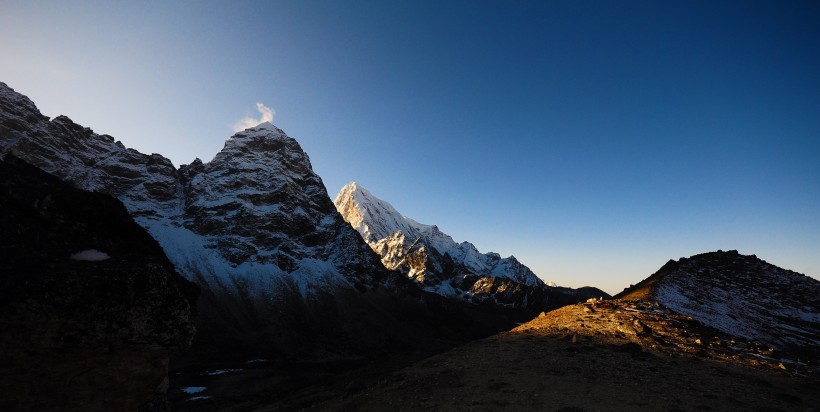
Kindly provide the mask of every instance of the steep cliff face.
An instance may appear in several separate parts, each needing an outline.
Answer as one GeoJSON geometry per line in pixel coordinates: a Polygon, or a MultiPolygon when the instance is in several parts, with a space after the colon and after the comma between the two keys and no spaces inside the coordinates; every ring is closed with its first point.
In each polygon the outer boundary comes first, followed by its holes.
{"type": "Polygon", "coordinates": [[[80,188],[108,193],[120,199],[137,222],[157,240],[179,272],[202,287],[194,348],[219,357],[262,356],[276,360],[360,358],[419,344],[420,340],[433,339],[441,325],[454,336],[465,337],[497,330],[498,325],[490,327],[465,319],[459,311],[425,294],[399,274],[387,270],[372,251],[336,211],[320,178],[313,171],[309,160],[296,141],[268,122],[238,133],[227,140],[223,149],[209,162],[196,161],[177,169],[162,155],[144,155],[107,136],[100,135],[61,116],[49,121],[28,99],[0,83],[0,148],[80,188]]]}
{"type": "Polygon", "coordinates": [[[194,334],[194,322],[191,307],[197,295],[196,287],[177,274],[157,243],[133,221],[121,203],[107,195],[74,189],[56,178],[12,156],[6,156],[0,165],[0,256],[0,410],[163,410],[168,382],[168,362],[171,355],[189,346],[194,334]]]}
{"type": "Polygon", "coordinates": [[[421,224],[401,214],[389,203],[376,197],[370,192],[353,181],[344,187],[333,202],[344,218],[381,257],[381,261],[388,269],[397,270],[418,283],[427,291],[477,304],[496,307],[502,310],[519,312],[522,318],[528,318],[538,312],[585,300],[592,297],[609,297],[606,293],[594,288],[574,289],[548,286],[529,269],[514,257],[501,258],[497,253],[482,254],[469,242],[456,243],[450,236],[440,231],[437,226],[421,224]]]}
{"type": "Polygon", "coordinates": [[[776,350],[788,352],[798,357],[803,353],[803,358],[817,359],[820,352],[820,282],[805,275],[775,266],[752,255],[743,255],[735,251],[717,251],[669,261],[657,272],[638,284],[624,290],[617,297],[627,300],[655,301],[677,313],[688,316],[708,326],[729,334],[751,340],[776,350]]]}

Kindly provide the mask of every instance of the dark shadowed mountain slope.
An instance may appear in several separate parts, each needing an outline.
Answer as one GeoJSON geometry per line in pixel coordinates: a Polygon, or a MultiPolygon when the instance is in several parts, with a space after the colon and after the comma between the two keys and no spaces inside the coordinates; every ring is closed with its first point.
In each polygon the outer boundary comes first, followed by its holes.
{"type": "Polygon", "coordinates": [[[75,189],[56,178],[12,156],[0,161],[0,331],[0,410],[63,411],[162,410],[168,383],[168,363],[171,355],[189,346],[194,334],[194,322],[191,307],[197,295],[196,287],[177,274],[155,240],[133,221],[121,203],[108,195],[75,189]]]}

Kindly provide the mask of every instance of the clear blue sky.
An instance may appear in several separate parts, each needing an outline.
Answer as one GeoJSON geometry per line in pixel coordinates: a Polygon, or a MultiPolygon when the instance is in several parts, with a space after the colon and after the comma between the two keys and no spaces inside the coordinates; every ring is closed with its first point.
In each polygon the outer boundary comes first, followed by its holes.
{"type": "Polygon", "coordinates": [[[669,259],[717,249],[737,249],[794,270],[820,278],[820,3],[813,1],[730,2],[606,1],[476,2],[366,1],[209,2],[3,1],[0,8],[0,80],[33,99],[46,116],[64,114],[100,133],[109,133],[139,151],[163,153],[177,165],[216,154],[241,117],[258,116],[256,102],[276,110],[274,123],[299,140],[332,195],[353,179],[415,220],[438,225],[458,241],[470,240],[481,250],[515,255],[543,278],[568,286],[596,285],[612,293],[651,274],[669,259]]]}

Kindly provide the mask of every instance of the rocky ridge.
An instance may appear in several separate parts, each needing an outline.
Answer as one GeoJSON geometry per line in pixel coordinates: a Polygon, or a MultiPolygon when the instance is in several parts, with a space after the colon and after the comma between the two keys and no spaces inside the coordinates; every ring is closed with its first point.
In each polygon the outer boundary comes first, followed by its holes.
{"type": "Polygon", "coordinates": [[[820,281],[796,272],[781,268],[764,261],[753,255],[743,255],[735,251],[717,251],[669,261],[662,268],[645,280],[623,291],[617,297],[626,300],[655,302],[676,313],[690,317],[705,325],[728,334],[753,341],[774,351],[805,359],[817,359],[820,354],[820,281]]]}
{"type": "Polygon", "coordinates": [[[448,235],[440,231],[437,226],[421,224],[401,214],[389,203],[380,199],[354,181],[341,189],[334,202],[343,217],[381,257],[382,264],[389,269],[399,271],[422,286],[427,291],[473,303],[493,306],[520,311],[522,319],[528,319],[536,313],[595,297],[610,297],[606,293],[594,288],[573,289],[549,286],[513,256],[502,258],[496,253],[480,253],[474,245],[468,242],[457,243],[448,235]]]}

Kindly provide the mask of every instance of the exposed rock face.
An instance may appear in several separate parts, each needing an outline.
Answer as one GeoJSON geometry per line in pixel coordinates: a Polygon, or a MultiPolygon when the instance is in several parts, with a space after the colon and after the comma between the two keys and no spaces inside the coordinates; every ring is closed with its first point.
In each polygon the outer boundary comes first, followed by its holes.
{"type": "Polygon", "coordinates": [[[670,261],[657,272],[638,284],[626,289],[616,297],[629,300],[654,301],[680,314],[688,316],[704,324],[729,334],[751,340],[774,349],[798,356],[804,353],[804,358],[817,359],[820,352],[820,282],[802,274],[777,267],[762,260],[753,255],[742,255],[735,251],[718,251],[670,261]]]}
{"type": "Polygon", "coordinates": [[[437,226],[421,224],[399,213],[392,205],[378,198],[353,181],[344,187],[333,202],[344,218],[381,257],[382,263],[389,269],[398,270],[421,285],[424,289],[444,296],[458,298],[472,303],[495,306],[503,309],[519,311],[525,319],[538,312],[585,300],[592,297],[610,297],[606,293],[594,288],[573,289],[548,286],[529,269],[513,256],[502,258],[496,253],[481,254],[470,242],[456,243],[450,236],[440,231],[437,226]]]}
{"type": "Polygon", "coordinates": [[[195,333],[191,306],[196,298],[198,288],[177,274],[157,243],[133,220],[120,202],[106,194],[86,192],[74,188],[11,155],[0,161],[0,252],[0,400],[0,410],[73,410],[82,411],[139,410],[164,410],[168,377],[168,362],[171,355],[189,346],[195,333]]]}
{"type": "Polygon", "coordinates": [[[235,134],[209,163],[198,160],[177,169],[162,155],[143,155],[108,136],[99,135],[60,116],[50,121],[41,115],[32,102],[0,82],[0,146],[4,153],[11,153],[80,188],[105,192],[119,198],[133,216],[160,244],[179,272],[202,287],[194,347],[220,357],[262,356],[272,360],[327,360],[357,358],[390,351],[433,337],[438,326],[461,337],[491,333],[499,326],[478,325],[459,310],[420,292],[411,282],[381,265],[379,258],[337,213],[320,178],[313,171],[308,157],[294,140],[268,122],[235,134]]]}

